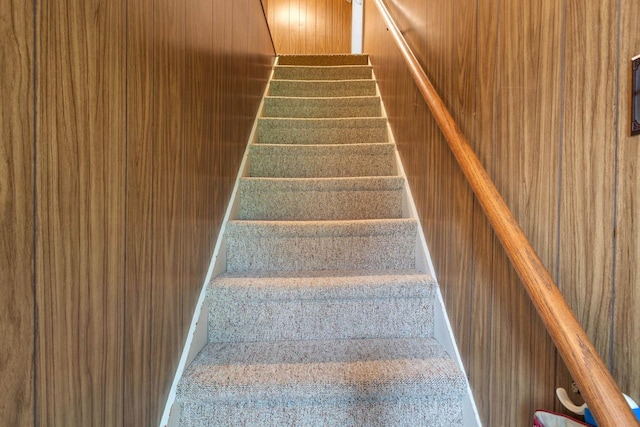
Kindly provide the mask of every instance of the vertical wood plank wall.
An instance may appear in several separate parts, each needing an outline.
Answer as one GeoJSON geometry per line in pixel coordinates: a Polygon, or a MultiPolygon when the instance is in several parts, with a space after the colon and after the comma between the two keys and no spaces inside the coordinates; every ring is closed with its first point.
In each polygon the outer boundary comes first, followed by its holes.
{"type": "Polygon", "coordinates": [[[35,351],[34,328],[35,324],[34,309],[35,305],[34,292],[34,171],[34,13],[32,5],[22,0],[0,1],[0,118],[0,334],[2,341],[0,348],[0,424],[18,426],[34,424],[33,410],[34,400],[34,369],[33,360],[35,351]]]}
{"type": "Polygon", "coordinates": [[[122,419],[122,402],[108,395],[111,390],[122,390],[123,373],[124,281],[125,246],[125,200],[126,94],[125,77],[126,51],[125,40],[126,17],[123,1],[108,2],[44,1],[38,4],[38,16],[36,65],[39,76],[37,89],[36,180],[36,268],[37,342],[36,373],[37,425],[113,425],[122,419]]]}
{"type": "Polygon", "coordinates": [[[352,4],[346,0],[268,0],[267,15],[277,54],[313,54],[350,53],[351,47],[352,4]]]}
{"type": "Polygon", "coordinates": [[[640,54],[640,33],[637,26],[640,21],[640,8],[635,0],[621,0],[619,14],[619,47],[620,67],[616,70],[618,74],[618,90],[619,108],[617,134],[615,205],[617,214],[615,218],[615,279],[614,284],[615,298],[613,302],[613,371],[623,390],[628,390],[636,400],[640,397],[640,360],[638,356],[640,349],[640,332],[637,327],[640,323],[640,272],[639,263],[640,251],[640,136],[630,137],[629,130],[631,80],[630,71],[630,58],[640,54]]]}
{"type": "MultiPolygon", "coordinates": [[[[526,1],[497,2],[488,0],[449,2],[409,0],[390,0],[386,2],[412,48],[555,280],[622,388],[635,399],[640,400],[640,332],[636,326],[640,321],[640,268],[640,172],[640,139],[629,137],[630,58],[640,53],[639,4],[633,1],[580,2],[526,1]]],[[[389,35],[372,0],[365,1],[364,51],[370,54],[422,222],[457,341],[484,425],[493,426],[529,425],[535,408],[561,409],[554,395],[555,387],[569,387],[571,379],[477,202],[475,201],[389,35]]]]}
{"type": "Polygon", "coordinates": [[[146,0],[134,1],[64,0],[29,2],[9,0],[0,4],[0,94],[3,100],[0,110],[0,327],[5,345],[0,347],[0,424],[16,426],[50,425],[157,426],[167,397],[257,108],[269,75],[275,53],[260,0],[146,0]]]}

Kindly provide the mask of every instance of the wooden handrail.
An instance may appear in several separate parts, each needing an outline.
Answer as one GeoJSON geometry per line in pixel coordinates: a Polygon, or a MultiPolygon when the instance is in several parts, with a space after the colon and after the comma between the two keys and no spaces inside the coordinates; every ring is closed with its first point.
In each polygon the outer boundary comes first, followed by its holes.
{"type": "Polygon", "coordinates": [[[600,427],[638,426],[636,419],[611,375],[554,282],[524,234],[515,218],[441,99],[396,25],[383,0],[374,0],[418,87],[491,224],[527,291],[538,313],[600,427]]]}

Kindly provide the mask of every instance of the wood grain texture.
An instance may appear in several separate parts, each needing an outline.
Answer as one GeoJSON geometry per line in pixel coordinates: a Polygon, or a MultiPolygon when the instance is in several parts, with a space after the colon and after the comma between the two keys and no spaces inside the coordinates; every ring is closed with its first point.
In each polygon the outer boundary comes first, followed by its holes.
{"type": "Polygon", "coordinates": [[[571,262],[563,263],[562,259],[566,254],[560,253],[561,265],[559,283],[567,299],[592,339],[603,359],[609,363],[609,326],[611,321],[611,304],[607,303],[612,291],[612,272],[613,212],[616,123],[616,65],[617,1],[607,1],[586,7],[582,2],[569,0],[566,4],[566,19],[564,100],[562,159],[561,239],[563,246],[570,249],[571,262]],[[599,31],[580,31],[585,26],[599,31]],[[579,80],[574,77],[579,74],[583,75],[579,80]],[[572,286],[579,282],[583,286],[572,286]]]}
{"type": "Polygon", "coordinates": [[[231,2],[220,0],[191,0],[184,2],[129,2],[130,54],[128,77],[129,180],[131,187],[127,191],[128,221],[127,294],[125,424],[133,426],[154,426],[158,424],[192,316],[208,267],[248,137],[270,70],[274,54],[261,4],[258,0],[231,2]]]}
{"type": "Polygon", "coordinates": [[[274,52],[261,3],[257,0],[230,3],[219,0],[191,0],[187,2],[46,0],[35,3],[7,1],[0,6],[1,93],[3,100],[0,117],[0,221],[2,282],[0,288],[0,327],[9,346],[0,351],[0,424],[29,425],[154,426],[158,424],[224,214],[241,158],[273,62],[274,52]]]}
{"type": "Polygon", "coordinates": [[[151,404],[151,413],[157,416],[151,419],[152,424],[159,424],[162,412],[185,339],[185,333],[189,326],[183,323],[182,304],[184,282],[182,258],[183,242],[183,212],[185,195],[183,189],[185,147],[184,142],[185,116],[183,99],[185,76],[185,2],[155,3],[153,22],[154,34],[154,65],[155,86],[153,102],[154,118],[152,231],[153,235],[152,245],[151,312],[151,377],[150,394],[158,398],[151,404]]]}
{"type": "Polygon", "coordinates": [[[212,140],[213,126],[212,108],[214,95],[210,81],[213,71],[214,57],[208,53],[213,41],[213,25],[214,13],[213,2],[206,0],[188,0],[186,4],[185,22],[199,22],[198,26],[187,25],[185,33],[186,52],[184,82],[185,114],[184,161],[185,167],[182,193],[187,194],[195,194],[194,198],[184,197],[183,225],[184,229],[182,259],[185,290],[183,301],[183,324],[188,325],[193,316],[193,312],[206,271],[201,268],[210,261],[207,257],[210,250],[213,230],[207,226],[206,218],[211,218],[210,209],[211,204],[207,197],[207,189],[208,171],[211,167],[213,148],[212,140]]]}
{"type": "Polygon", "coordinates": [[[124,234],[125,192],[125,94],[125,1],[111,2],[65,0],[38,2],[38,37],[37,42],[39,83],[37,90],[37,237],[37,391],[36,424],[41,425],[78,425],[109,426],[121,423],[123,415],[122,399],[123,373],[124,234]]]}
{"type": "MultiPolygon", "coordinates": [[[[617,1],[607,1],[586,5],[578,1],[566,1],[565,6],[564,75],[561,171],[560,240],[563,249],[559,254],[559,270],[558,285],[605,362],[610,367],[610,334],[612,323],[613,259],[615,155],[616,143],[617,1]],[[585,28],[599,29],[585,32],[585,28]]],[[[572,379],[563,363],[558,360],[557,387],[569,388],[572,379]]],[[[581,396],[571,395],[574,401],[580,401],[581,396]]],[[[557,402],[556,408],[561,411],[563,406],[557,402]]]]}
{"type": "MultiPolygon", "coordinates": [[[[500,18],[498,25],[497,91],[494,177],[495,183],[545,267],[551,272],[555,271],[557,248],[558,159],[560,119],[560,44],[562,11],[558,2],[552,1],[531,2],[515,1],[501,3],[500,18]]],[[[552,407],[555,400],[552,393],[554,382],[555,350],[514,270],[509,264],[502,248],[494,245],[492,336],[491,395],[502,404],[493,406],[489,414],[491,425],[519,425],[539,407],[552,407]],[[511,379],[509,384],[517,384],[517,394],[512,386],[504,387],[504,376],[511,379]],[[516,410],[506,412],[500,409],[512,404],[516,410]],[[522,343],[514,347],[513,342],[522,343]]]]}
{"type": "Polygon", "coordinates": [[[0,97],[2,101],[0,108],[0,272],[0,334],[3,340],[0,352],[0,423],[13,426],[30,426],[34,424],[33,412],[34,398],[34,328],[35,324],[34,307],[34,213],[33,208],[34,186],[34,134],[33,130],[34,110],[34,12],[32,3],[10,0],[0,3],[0,97]]]}
{"type": "Polygon", "coordinates": [[[154,119],[153,100],[155,88],[153,22],[153,0],[143,0],[128,3],[127,15],[129,24],[127,74],[128,87],[127,94],[127,156],[126,253],[126,282],[124,315],[125,321],[125,335],[124,361],[125,365],[123,398],[124,404],[124,426],[150,426],[157,417],[157,402],[149,400],[152,377],[151,366],[152,353],[151,338],[152,324],[150,320],[153,308],[150,296],[152,291],[153,232],[152,223],[153,201],[153,173],[154,119]]]}
{"type": "MultiPolygon", "coordinates": [[[[491,375],[492,369],[493,295],[494,285],[492,277],[494,253],[494,249],[499,243],[478,201],[474,197],[473,216],[473,258],[472,265],[473,271],[471,293],[472,308],[468,314],[471,327],[471,337],[468,370],[468,375],[482,425],[491,426],[489,416],[493,402],[491,375]]],[[[494,176],[495,116],[497,68],[499,3],[492,0],[479,0],[477,7],[477,47],[475,129],[475,140],[470,141],[478,158],[490,175],[494,176]]]]}
{"type": "Polygon", "coordinates": [[[640,401],[640,361],[637,356],[640,349],[640,331],[637,326],[640,318],[638,311],[640,304],[640,270],[637,263],[640,258],[640,162],[640,136],[630,137],[631,77],[631,58],[640,54],[640,34],[637,30],[640,17],[640,7],[635,0],[621,0],[620,5],[620,27],[619,31],[620,49],[618,68],[618,110],[617,177],[616,200],[617,214],[616,221],[614,318],[613,337],[613,372],[623,391],[635,399],[640,401]]]}
{"type": "MultiPolygon", "coordinates": [[[[110,425],[153,426],[158,425],[217,236],[255,113],[267,80],[274,53],[260,1],[246,0],[234,4],[207,0],[174,1],[112,2],[38,1],[38,33],[37,176],[37,302],[38,312],[36,425],[110,425]],[[218,3],[227,3],[227,15],[218,15],[218,3]],[[213,19],[225,21],[219,34],[213,19]],[[215,123],[223,123],[224,132],[215,131],[215,123]]],[[[22,403],[28,407],[15,416],[34,417],[34,402],[27,396],[22,403]]],[[[35,327],[25,322],[32,340],[35,327]]],[[[28,382],[20,385],[32,397],[28,382]]],[[[30,60],[23,53],[22,67],[30,60]]],[[[28,368],[19,372],[28,379],[28,368]]],[[[33,236],[27,225],[23,231],[33,236]]]]}
{"type": "MultiPolygon", "coordinates": [[[[502,190],[508,203],[542,258],[533,270],[545,271],[544,265],[555,274],[557,255],[563,248],[558,229],[560,207],[562,111],[563,18],[563,5],[548,1],[531,4],[523,2],[477,2],[477,83],[470,79],[471,89],[459,80],[457,87],[453,73],[443,74],[440,69],[456,70],[456,48],[466,37],[464,29],[454,30],[454,44],[445,37],[429,35],[424,57],[419,59],[434,77],[434,86],[458,88],[443,101],[465,120],[464,107],[455,98],[475,89],[477,96],[470,123],[476,128],[474,147],[502,190]],[[425,62],[427,55],[436,53],[438,57],[425,62]],[[522,52],[530,52],[523,62],[522,52]]],[[[477,395],[479,390],[481,418],[486,425],[525,425],[531,422],[533,410],[538,407],[553,408],[555,400],[552,393],[556,381],[562,378],[562,361],[556,365],[554,348],[506,256],[482,216],[472,210],[452,208],[450,218],[442,214],[447,208],[421,210],[435,199],[428,188],[425,195],[414,189],[414,195],[449,310],[459,310],[458,300],[471,300],[469,312],[453,314],[471,322],[470,382],[477,395]],[[450,242],[442,239],[442,228],[451,229],[450,236],[460,229],[459,221],[473,221],[473,250],[470,262],[473,274],[472,296],[447,297],[446,291],[465,292],[448,283],[458,272],[448,270],[458,267],[445,260],[451,253],[450,242]]],[[[398,147],[409,175],[410,186],[420,181],[414,163],[421,162],[421,175],[431,180],[430,168],[435,164],[445,182],[431,188],[455,200],[449,180],[455,182],[454,171],[446,169],[447,153],[438,150],[439,138],[427,138],[428,151],[422,151],[420,140],[406,140],[414,131],[397,125],[429,128],[432,124],[429,118],[414,118],[409,124],[401,117],[412,110],[406,107],[415,103],[415,89],[393,82],[406,79],[406,71],[386,63],[397,63],[399,55],[388,49],[388,33],[377,17],[370,17],[372,8],[371,1],[365,11],[365,50],[371,51],[376,76],[384,74],[379,84],[398,142],[398,147]],[[417,154],[420,160],[410,159],[417,154]]],[[[567,360],[574,366],[586,366],[587,373],[573,370],[584,394],[592,396],[593,408],[604,425],[634,424],[610,377],[593,380],[596,365],[605,374],[606,368],[597,358],[595,349],[590,347],[591,356],[580,358],[563,344],[568,340],[583,348],[586,336],[576,342],[571,331],[558,329],[548,316],[553,312],[567,319],[557,323],[578,325],[556,290],[548,294],[556,303],[546,304],[540,298],[546,285],[528,290],[567,360]],[[592,394],[597,389],[607,389],[605,395],[614,397],[620,409],[608,410],[601,406],[602,399],[592,394]]],[[[428,25],[429,33],[446,34],[446,7],[434,2],[426,7],[441,25],[428,25]]],[[[395,2],[396,10],[415,18],[410,24],[420,27],[421,13],[410,0],[395,2]]],[[[512,259],[523,277],[532,272],[525,265],[535,258],[528,250],[512,259]]],[[[471,157],[470,151],[455,148],[456,156],[464,165],[471,157]]],[[[444,122],[445,133],[458,134],[447,118],[444,122]]],[[[503,245],[511,247],[504,231],[497,227],[503,245]]],[[[472,74],[475,63],[459,64],[472,74]]],[[[541,283],[552,283],[551,276],[543,273],[541,283]]],[[[493,215],[494,208],[482,202],[484,209],[493,215]]],[[[513,226],[513,219],[503,222],[507,230],[513,226]]],[[[403,34],[414,34],[411,27],[402,29],[403,34]]],[[[471,183],[481,178],[468,174],[471,183]]],[[[469,191],[461,185],[455,192],[469,191]]],[[[415,52],[421,52],[422,44],[418,43],[415,52]]],[[[457,321],[453,321],[454,330],[460,327],[457,321]]],[[[589,107],[574,105],[573,109],[589,107]]]]}
{"type": "MultiPolygon", "coordinates": [[[[453,226],[449,227],[448,263],[442,277],[447,285],[443,292],[446,306],[450,308],[450,322],[455,325],[456,333],[455,337],[466,371],[470,366],[471,326],[468,313],[473,304],[471,289],[473,250],[473,193],[460,169],[454,165],[454,160],[452,155],[450,159],[451,177],[451,221],[453,226]]],[[[449,103],[455,113],[454,117],[462,132],[475,141],[475,125],[474,114],[476,103],[476,52],[477,40],[476,17],[477,13],[475,0],[466,0],[456,4],[451,4],[451,11],[453,19],[449,60],[451,72],[449,76],[451,97],[449,103]]]]}
{"type": "Polygon", "coordinates": [[[269,25],[277,53],[282,54],[312,54],[349,53],[351,49],[351,4],[344,0],[269,0],[267,7],[267,14],[269,25]]]}

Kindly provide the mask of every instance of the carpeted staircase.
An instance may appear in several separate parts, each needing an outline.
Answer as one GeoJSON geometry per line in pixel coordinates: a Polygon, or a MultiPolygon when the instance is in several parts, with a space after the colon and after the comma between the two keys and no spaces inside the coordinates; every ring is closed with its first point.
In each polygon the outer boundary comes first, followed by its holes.
{"type": "Polygon", "coordinates": [[[240,178],[238,218],[226,223],[226,273],[215,278],[208,288],[208,344],[185,371],[178,388],[177,400],[181,406],[180,424],[186,426],[462,426],[462,405],[467,388],[465,376],[434,336],[434,304],[438,286],[430,276],[416,270],[417,222],[403,214],[404,178],[398,175],[394,143],[389,142],[387,125],[366,55],[340,55],[336,56],[280,56],[257,126],[257,139],[249,145],[249,177],[240,178]]]}

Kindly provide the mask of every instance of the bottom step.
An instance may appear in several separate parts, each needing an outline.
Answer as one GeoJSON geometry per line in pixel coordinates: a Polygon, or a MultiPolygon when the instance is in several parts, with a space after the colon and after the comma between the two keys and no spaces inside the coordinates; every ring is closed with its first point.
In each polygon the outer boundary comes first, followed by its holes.
{"type": "Polygon", "coordinates": [[[182,405],[181,426],[274,426],[291,425],[318,426],[383,426],[462,426],[462,402],[466,389],[466,380],[454,362],[433,338],[417,339],[375,339],[320,341],[290,341],[223,344],[213,343],[204,348],[185,373],[178,390],[178,399],[182,405]]]}

